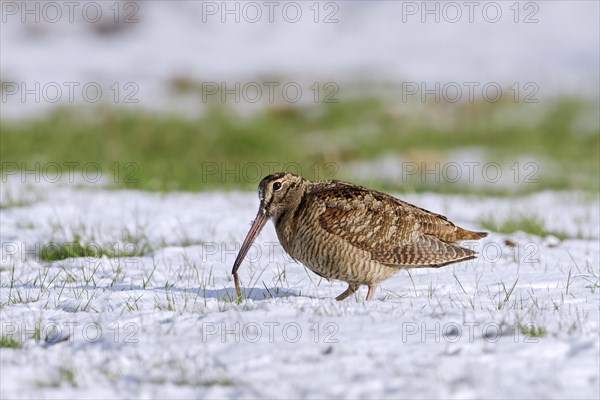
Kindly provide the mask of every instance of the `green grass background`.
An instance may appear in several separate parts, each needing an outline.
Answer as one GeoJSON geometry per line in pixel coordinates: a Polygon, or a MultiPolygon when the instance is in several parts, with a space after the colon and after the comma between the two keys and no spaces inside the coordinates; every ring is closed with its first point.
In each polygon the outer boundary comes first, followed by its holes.
{"type": "MultiPolygon", "coordinates": [[[[523,157],[544,161],[538,174],[539,182],[522,189],[529,191],[549,189],[574,189],[598,192],[600,188],[598,174],[600,154],[600,133],[597,120],[597,103],[570,98],[546,100],[537,104],[492,103],[480,102],[464,104],[399,104],[382,97],[365,96],[306,106],[285,105],[268,107],[244,117],[224,104],[208,104],[202,117],[191,118],[173,114],[103,107],[81,109],[74,107],[57,109],[48,114],[20,121],[0,121],[2,172],[6,174],[15,167],[31,169],[34,163],[78,163],[82,166],[90,162],[98,163],[111,186],[155,191],[232,189],[255,190],[259,177],[255,177],[256,165],[263,167],[259,172],[268,172],[267,164],[300,166],[307,178],[353,179],[344,167],[353,162],[373,160],[390,155],[416,160],[425,157],[430,161],[452,162],[448,152],[473,147],[484,149],[489,161],[509,164],[523,157]]],[[[459,185],[444,181],[434,184],[420,180],[397,182],[383,181],[374,176],[360,183],[386,190],[405,192],[428,190],[444,192],[502,193],[506,188],[489,185],[485,187],[459,185]]]]}

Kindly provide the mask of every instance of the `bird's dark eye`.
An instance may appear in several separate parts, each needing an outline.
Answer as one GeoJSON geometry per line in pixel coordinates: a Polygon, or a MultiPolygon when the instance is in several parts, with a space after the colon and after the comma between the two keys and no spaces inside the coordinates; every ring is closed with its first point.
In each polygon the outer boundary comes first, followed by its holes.
{"type": "Polygon", "coordinates": [[[281,189],[282,185],[281,182],[277,182],[273,183],[273,190],[277,191],[277,190],[281,189]]]}

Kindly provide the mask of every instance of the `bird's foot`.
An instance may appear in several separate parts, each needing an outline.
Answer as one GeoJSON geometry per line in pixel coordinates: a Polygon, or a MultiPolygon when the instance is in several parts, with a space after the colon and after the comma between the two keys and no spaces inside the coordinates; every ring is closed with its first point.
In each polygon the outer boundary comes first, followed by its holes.
{"type": "Polygon", "coordinates": [[[366,301],[372,300],[372,299],[374,296],[375,292],[377,289],[378,285],[368,285],[368,291],[366,299],[366,301]]]}
{"type": "Polygon", "coordinates": [[[341,301],[345,299],[356,292],[360,286],[357,284],[350,283],[347,289],[342,293],[336,297],[336,298],[337,301],[341,301]]]}

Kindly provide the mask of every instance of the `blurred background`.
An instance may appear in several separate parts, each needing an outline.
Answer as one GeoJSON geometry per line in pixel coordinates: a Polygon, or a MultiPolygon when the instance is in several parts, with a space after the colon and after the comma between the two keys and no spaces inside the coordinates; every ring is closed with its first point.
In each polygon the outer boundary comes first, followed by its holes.
{"type": "Polygon", "coordinates": [[[84,171],[77,183],[156,191],[253,190],[264,175],[284,169],[312,179],[344,179],[398,193],[425,191],[500,195],[548,190],[580,190],[598,194],[600,149],[599,84],[599,3],[594,1],[422,2],[400,1],[218,2],[184,1],[21,2],[1,1],[1,148],[3,183],[28,171],[72,184],[68,171],[84,171]],[[101,171],[101,179],[89,178],[94,171],[101,171]]]}

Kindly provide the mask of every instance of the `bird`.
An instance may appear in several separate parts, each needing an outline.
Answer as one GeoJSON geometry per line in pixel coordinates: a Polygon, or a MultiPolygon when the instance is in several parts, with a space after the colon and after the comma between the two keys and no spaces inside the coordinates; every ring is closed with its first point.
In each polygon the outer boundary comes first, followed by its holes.
{"type": "Polygon", "coordinates": [[[372,300],[380,283],[403,269],[439,267],[475,258],[478,253],[455,243],[466,240],[478,240],[487,236],[487,232],[475,232],[457,226],[443,216],[411,204],[385,193],[339,180],[311,181],[293,173],[279,172],[267,176],[259,182],[258,193],[260,202],[258,212],[234,262],[232,270],[238,298],[241,302],[241,291],[237,272],[250,247],[268,220],[272,220],[281,246],[292,259],[301,263],[316,274],[329,280],[339,280],[348,283],[348,288],[335,299],[341,301],[356,293],[362,284],[368,286],[367,301],[372,300]]]}

